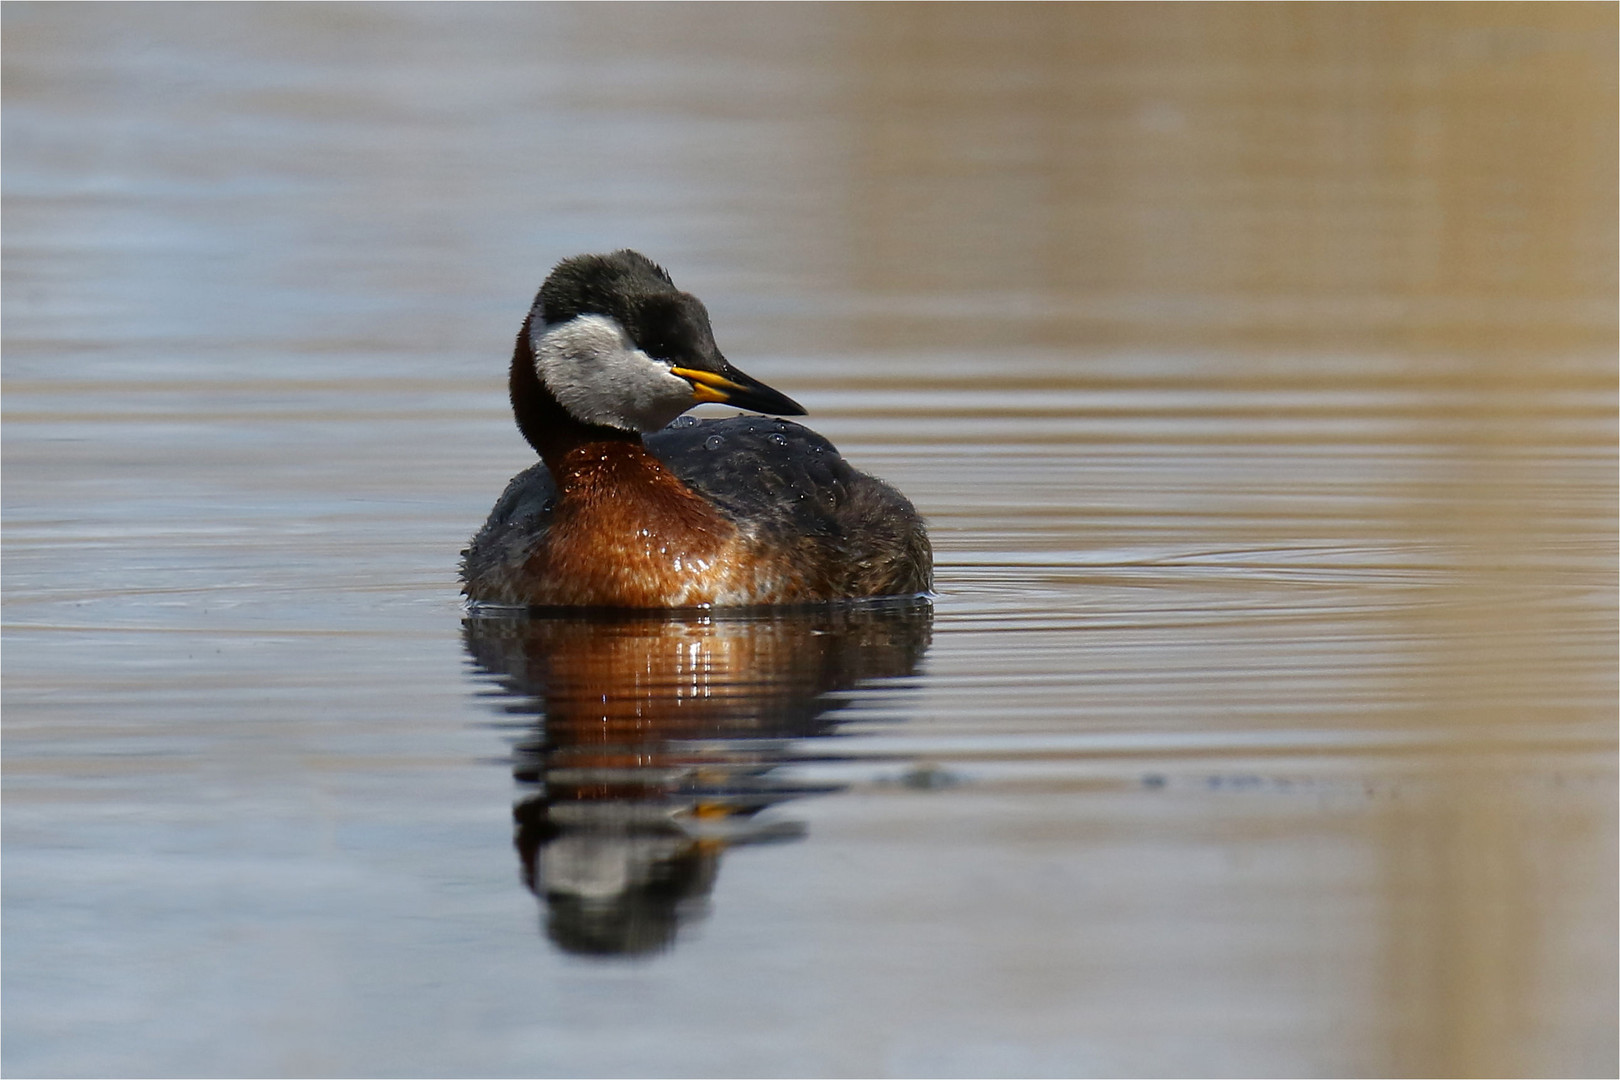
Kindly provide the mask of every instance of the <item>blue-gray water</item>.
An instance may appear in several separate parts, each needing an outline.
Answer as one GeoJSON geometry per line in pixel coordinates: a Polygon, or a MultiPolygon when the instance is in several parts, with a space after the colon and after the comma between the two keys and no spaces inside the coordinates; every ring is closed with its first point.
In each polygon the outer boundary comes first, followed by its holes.
{"type": "Polygon", "coordinates": [[[1616,1058],[1615,15],[1613,6],[130,6],[4,5],[4,1071],[9,1075],[1614,1075],[1616,1058]],[[649,253],[708,304],[725,353],[810,408],[810,424],[907,493],[930,520],[939,564],[934,605],[773,619],[470,621],[457,595],[456,556],[509,477],[532,462],[504,403],[504,364],[535,287],[560,257],[627,245],[649,253]]]}

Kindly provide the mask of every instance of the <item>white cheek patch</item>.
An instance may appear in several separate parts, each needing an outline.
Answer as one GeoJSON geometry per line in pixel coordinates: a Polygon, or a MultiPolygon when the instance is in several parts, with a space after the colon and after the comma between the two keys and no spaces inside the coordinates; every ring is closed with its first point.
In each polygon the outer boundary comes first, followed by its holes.
{"type": "Polygon", "coordinates": [[[572,417],[584,423],[642,432],[657,431],[697,403],[692,385],[670,372],[669,366],[643,354],[613,318],[587,313],[557,326],[532,328],[531,333],[537,376],[572,417]]]}

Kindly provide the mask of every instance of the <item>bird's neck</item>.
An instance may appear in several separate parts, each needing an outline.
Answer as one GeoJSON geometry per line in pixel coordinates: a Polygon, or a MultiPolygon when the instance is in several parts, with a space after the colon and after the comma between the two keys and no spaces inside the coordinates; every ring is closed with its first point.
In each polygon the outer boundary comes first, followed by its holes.
{"type": "Polygon", "coordinates": [[[608,427],[583,423],[569,414],[540,380],[537,373],[531,335],[533,313],[524,321],[516,342],[509,374],[509,392],[517,424],[524,437],[539,454],[555,479],[564,474],[564,459],[577,449],[596,443],[642,445],[639,433],[608,427]]]}

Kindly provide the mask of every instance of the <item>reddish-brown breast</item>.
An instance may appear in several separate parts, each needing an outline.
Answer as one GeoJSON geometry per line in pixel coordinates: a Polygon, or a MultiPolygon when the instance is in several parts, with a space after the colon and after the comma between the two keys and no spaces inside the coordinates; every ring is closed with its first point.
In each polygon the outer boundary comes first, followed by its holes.
{"type": "Polygon", "coordinates": [[[799,573],[761,564],[737,528],[683,484],[637,442],[592,442],[570,449],[553,473],[559,492],[546,533],[524,563],[515,599],[536,606],[668,607],[778,603],[807,599],[799,573]]]}

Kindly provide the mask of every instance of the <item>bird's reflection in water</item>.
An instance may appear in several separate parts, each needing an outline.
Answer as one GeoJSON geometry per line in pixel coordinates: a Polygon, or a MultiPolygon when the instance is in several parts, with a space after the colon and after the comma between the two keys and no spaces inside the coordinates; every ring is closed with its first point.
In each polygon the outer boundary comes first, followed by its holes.
{"type": "Polygon", "coordinates": [[[570,617],[478,613],[465,620],[466,645],[477,666],[495,677],[511,713],[534,715],[516,749],[515,776],[526,789],[515,808],[517,846],[526,883],[545,904],[547,933],[556,945],[572,954],[644,955],[670,946],[680,925],[702,912],[727,846],[797,838],[801,826],[759,812],[788,799],[835,789],[796,783],[777,775],[782,764],[825,756],[799,741],[831,733],[850,690],[914,674],[930,641],[932,608],[913,600],[760,615],[642,615],[570,617]]]}

